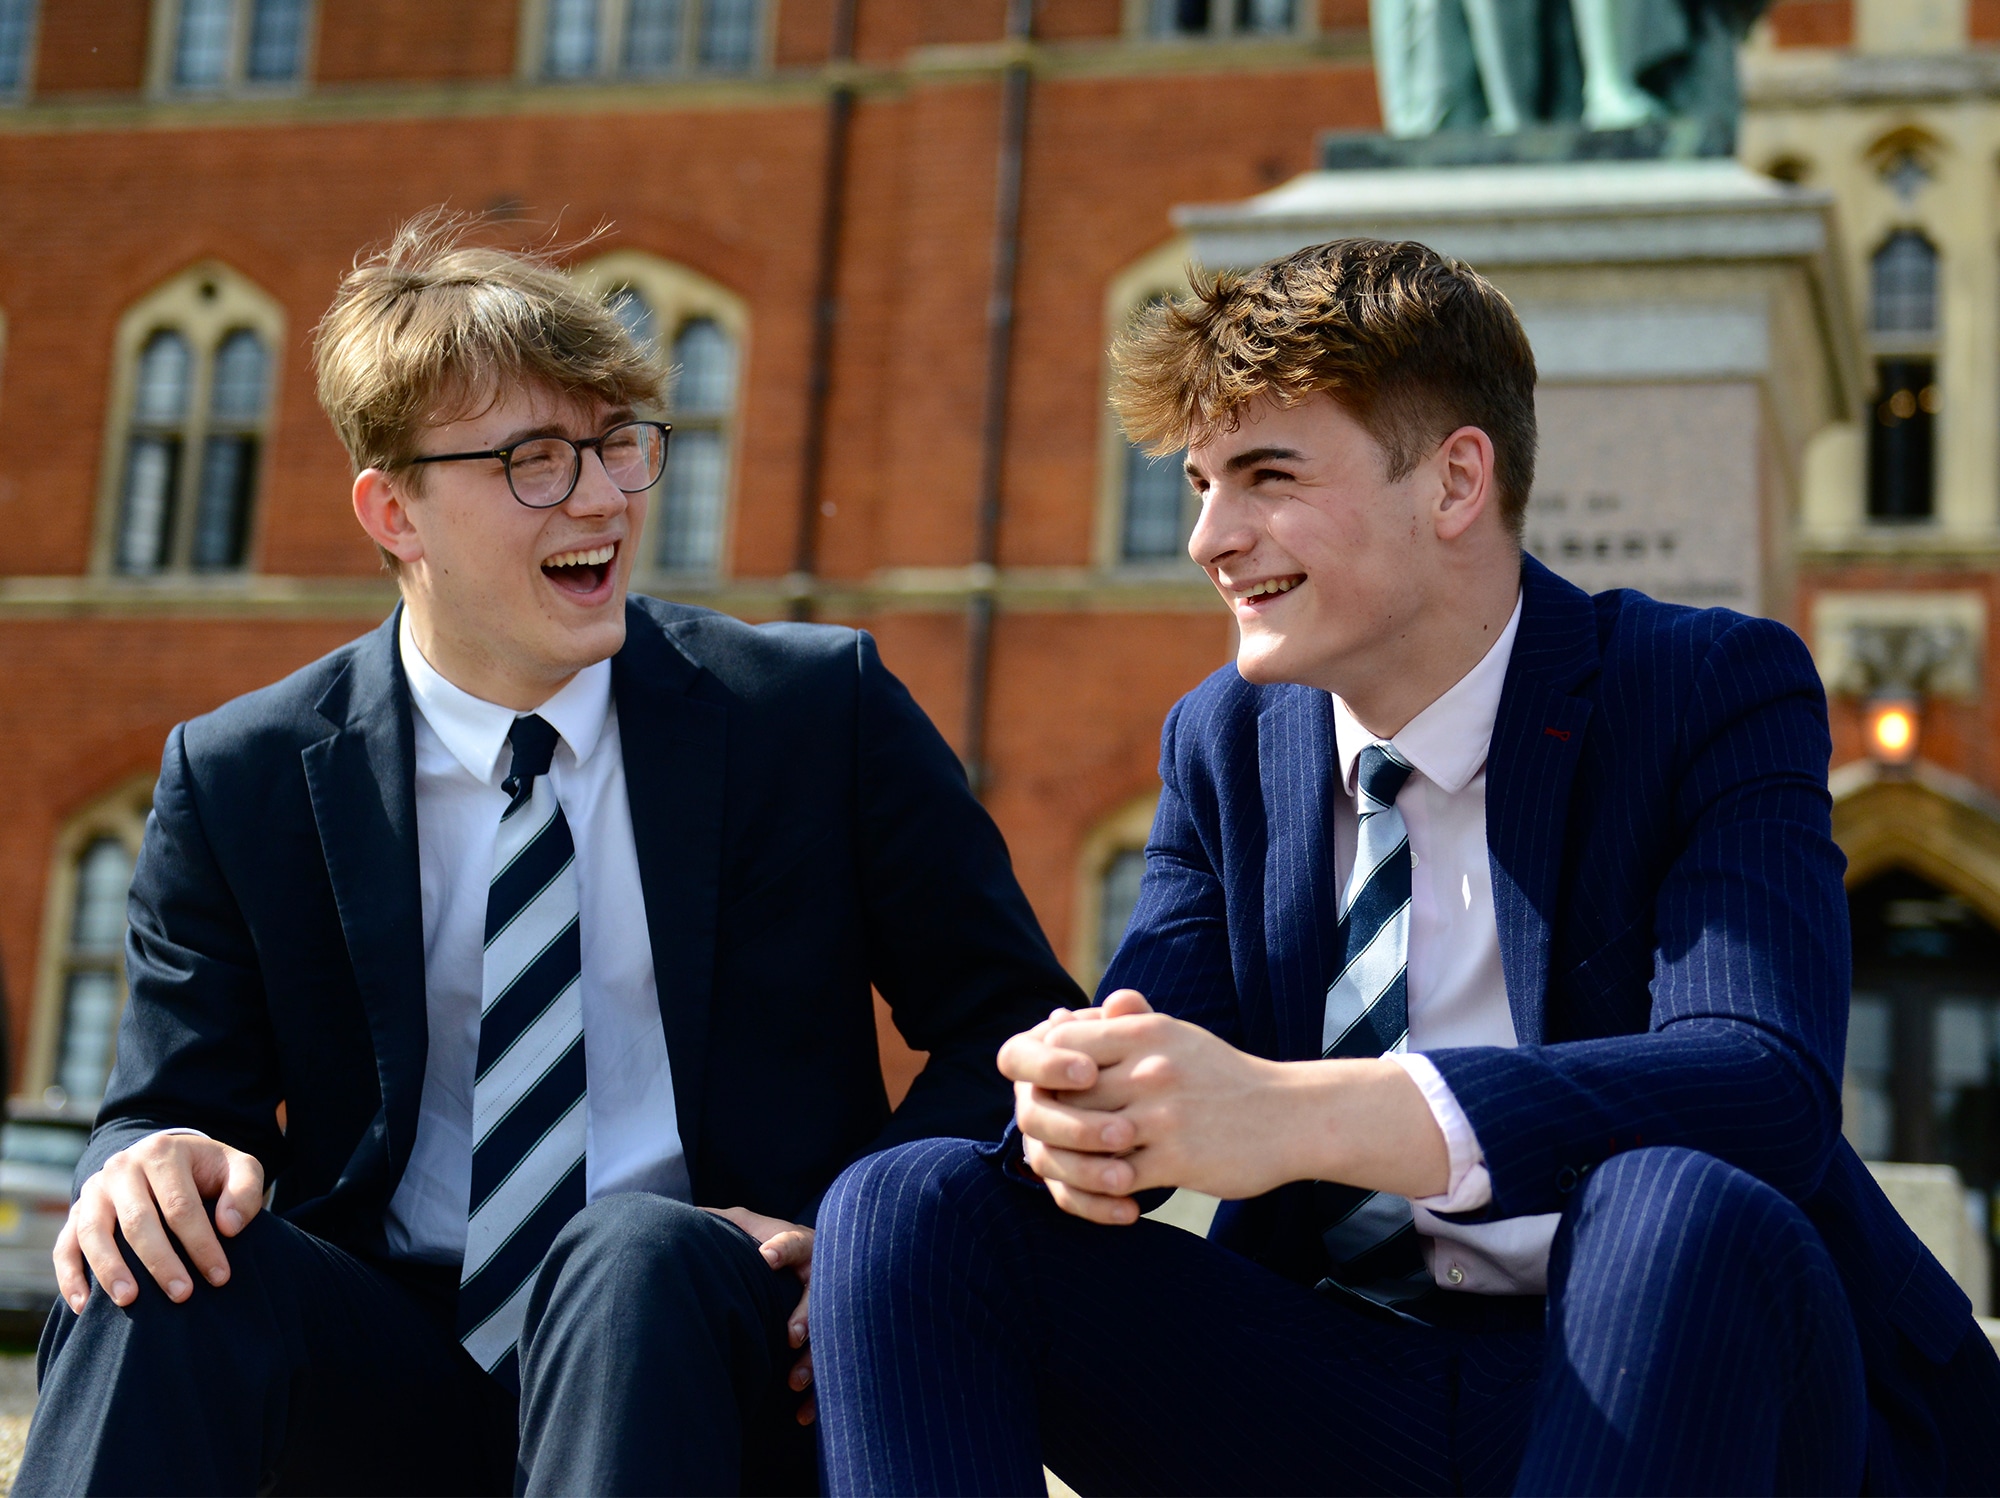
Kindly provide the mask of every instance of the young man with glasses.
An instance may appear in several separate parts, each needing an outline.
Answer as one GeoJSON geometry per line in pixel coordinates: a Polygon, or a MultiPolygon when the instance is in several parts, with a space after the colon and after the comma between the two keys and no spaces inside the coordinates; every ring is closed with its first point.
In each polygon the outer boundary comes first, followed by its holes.
{"type": "Polygon", "coordinates": [[[62,1296],[41,1347],[41,1392],[18,1492],[717,1492],[814,1484],[806,1299],[817,1197],[857,1155],[918,1136],[997,1132],[1008,1105],[993,1059],[1001,1039],[1078,995],[1052,956],[954,757],[861,633],[785,625],[754,628],[707,611],[626,596],[648,492],[663,472],[670,429],[641,415],[658,398],[661,374],[607,312],[546,263],[467,245],[447,221],[416,222],[346,279],[315,340],[321,400],[354,461],[354,511],[398,578],[403,606],[368,637],[170,734],[131,900],[130,994],[110,1085],[55,1257],[62,1296]],[[871,986],[929,1062],[893,1116],[880,1077],[871,986]]]}

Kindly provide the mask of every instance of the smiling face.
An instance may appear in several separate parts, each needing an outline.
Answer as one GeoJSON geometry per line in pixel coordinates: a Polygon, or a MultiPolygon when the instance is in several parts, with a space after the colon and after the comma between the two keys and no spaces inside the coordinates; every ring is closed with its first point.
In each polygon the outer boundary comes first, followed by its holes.
{"type": "Polygon", "coordinates": [[[1188,548],[1229,604],[1239,626],[1238,669],[1251,683],[1298,683],[1337,693],[1377,732],[1392,733],[1474,664],[1491,642],[1493,612],[1504,622],[1518,580],[1518,558],[1491,502],[1491,442],[1477,429],[1460,428],[1400,478],[1391,478],[1381,444],[1331,396],[1319,393],[1290,408],[1261,397],[1242,409],[1240,424],[1189,449],[1187,467],[1203,507],[1188,548]]]}
{"type": "MultiPolygon", "coordinates": [[[[393,477],[371,468],[356,480],[355,505],[365,530],[395,556],[416,642],[431,665],[472,695],[521,710],[536,708],[580,670],[618,652],[625,638],[625,601],[635,542],[642,528],[645,494],[625,495],[612,483],[595,451],[585,451],[576,487],[562,504],[546,509],[529,509],[514,498],[499,459],[477,459],[424,465],[422,493],[410,494],[407,472],[393,477]]],[[[546,390],[522,389],[507,393],[482,412],[428,429],[417,445],[423,454],[503,449],[534,435],[593,438],[633,413],[594,400],[581,403],[546,390]]]]}

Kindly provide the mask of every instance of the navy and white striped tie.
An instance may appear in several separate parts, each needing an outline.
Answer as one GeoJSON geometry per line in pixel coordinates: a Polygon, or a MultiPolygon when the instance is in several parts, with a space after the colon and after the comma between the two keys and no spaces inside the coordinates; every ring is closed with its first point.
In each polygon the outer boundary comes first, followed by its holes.
{"type": "Polygon", "coordinates": [[[468,1237],[458,1309],[459,1338],[476,1361],[512,1389],[520,1386],[517,1347],[529,1293],[540,1265],[558,1232],[585,1204],[586,1076],[580,992],[581,959],[579,909],[572,834],[547,773],[558,735],[540,716],[518,717],[509,733],[514,757],[503,790],[511,797],[500,823],[486,919],[480,1034],[474,1088],[473,1158],[468,1237]]]}
{"type": "MultiPolygon", "coordinates": [[[[1354,864],[1343,893],[1337,937],[1337,975],[1325,995],[1322,1041],[1323,1058],[1368,1058],[1401,1051],[1407,1047],[1407,974],[1413,865],[1406,826],[1394,800],[1414,770],[1389,745],[1369,744],[1358,758],[1358,833],[1354,864]]],[[[1338,1183],[1314,1182],[1314,1206],[1329,1264],[1326,1280],[1389,1307],[1411,1300],[1431,1289],[1407,1199],[1338,1183]]]]}

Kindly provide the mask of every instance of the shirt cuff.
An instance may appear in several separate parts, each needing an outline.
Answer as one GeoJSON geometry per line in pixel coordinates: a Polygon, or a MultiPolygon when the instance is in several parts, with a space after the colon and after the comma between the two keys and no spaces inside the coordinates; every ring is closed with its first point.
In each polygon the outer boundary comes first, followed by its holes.
{"type": "Polygon", "coordinates": [[[1490,1177],[1479,1142],[1467,1117],[1434,1064],[1422,1053],[1395,1052],[1385,1057],[1399,1065],[1418,1085],[1447,1144],[1449,1163],[1448,1188],[1442,1194],[1412,1199],[1415,1205],[1436,1213],[1462,1213],[1488,1206],[1492,1198],[1490,1177]]]}

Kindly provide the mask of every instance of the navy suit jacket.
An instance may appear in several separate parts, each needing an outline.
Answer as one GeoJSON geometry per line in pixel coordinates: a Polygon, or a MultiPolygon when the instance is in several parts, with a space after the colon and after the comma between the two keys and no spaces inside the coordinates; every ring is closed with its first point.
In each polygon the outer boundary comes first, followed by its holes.
{"type": "MultiPolygon", "coordinates": [[[[696,1202],[808,1221],[835,1174],[857,1155],[922,1135],[997,1135],[1011,1098],[993,1063],[1000,1042],[1081,996],[1054,957],[1014,877],[999,832],[968,791],[958,761],[862,633],[829,627],[744,624],[706,610],[635,598],[612,676],[643,894],[681,1133],[696,1202]],[[881,1080],[871,984],[928,1064],[892,1117],[881,1080]]],[[[382,1217],[414,1144],[428,1043],[411,708],[392,620],[285,680],[175,729],[169,737],[130,900],[129,995],[107,1097],[76,1177],[79,1184],[112,1152],[163,1126],[192,1126],[261,1158],[283,1217],[353,1252],[382,1252],[382,1217]]]]}
{"type": "MultiPolygon", "coordinates": [[[[1856,1313],[1878,1429],[1871,1443],[1871,1479],[1880,1486],[1942,1486],[1962,1418],[1935,1386],[1955,1356],[1991,1358],[1963,1293],[1897,1216],[1839,1132],[1851,952],[1841,853],[1831,839],[1826,703],[1812,660],[1795,634],[1769,620],[1670,606],[1624,590],[1591,597],[1525,558],[1523,611],[1487,758],[1487,839],[1508,1002],[1520,1045],[1429,1051],[1475,1129],[1492,1179],[1493,1204],[1469,1220],[1555,1212],[1598,1163],[1622,1149],[1668,1144],[1704,1151],[1757,1176],[1800,1205],[1826,1240],[1856,1313]]],[[[1173,708],[1163,733],[1161,798],[1137,909],[1100,992],[1128,986],[1252,1053],[1283,1060],[1317,1058],[1338,913],[1330,798],[1339,788],[1329,696],[1301,686],[1251,686],[1231,667],[1217,673],[1173,708]]],[[[1212,1236],[1305,1284],[1324,1273],[1302,1185],[1220,1209],[1212,1236]]]]}

